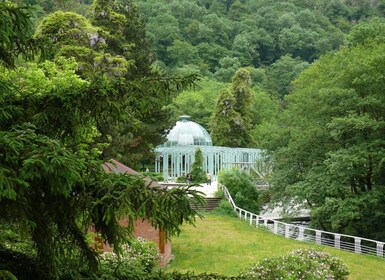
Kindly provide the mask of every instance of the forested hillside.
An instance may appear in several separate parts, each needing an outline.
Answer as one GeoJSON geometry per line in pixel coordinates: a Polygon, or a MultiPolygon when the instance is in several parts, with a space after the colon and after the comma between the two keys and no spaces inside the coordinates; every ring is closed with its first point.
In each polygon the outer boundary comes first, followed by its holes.
{"type": "MultiPolygon", "coordinates": [[[[355,1],[301,1],[291,0],[287,1],[247,0],[226,1],[222,0],[179,0],[173,1],[159,0],[135,1],[145,20],[147,33],[159,66],[171,73],[179,74],[197,72],[224,82],[230,82],[232,76],[237,68],[249,66],[256,68],[270,65],[278,60],[284,60],[287,64],[288,57],[295,58],[290,64],[300,65],[304,62],[312,62],[328,51],[337,49],[344,39],[344,34],[358,21],[373,16],[382,16],[384,11],[383,1],[371,1],[367,0],[355,1]]],[[[35,5],[38,9],[37,16],[39,17],[57,10],[71,11],[80,13],[86,16],[91,16],[90,0],[81,1],[77,0],[58,1],[50,0],[30,0],[25,2],[35,5]]],[[[277,88],[278,94],[282,95],[286,93],[285,89],[277,88]]]]}

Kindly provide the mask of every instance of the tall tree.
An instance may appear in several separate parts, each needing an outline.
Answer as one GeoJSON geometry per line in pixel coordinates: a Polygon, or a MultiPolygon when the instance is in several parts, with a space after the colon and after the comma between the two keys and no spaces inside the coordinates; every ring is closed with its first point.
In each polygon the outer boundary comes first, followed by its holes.
{"type": "MultiPolygon", "coordinates": [[[[97,124],[108,118],[116,119],[129,115],[125,102],[132,92],[126,87],[121,88],[121,80],[110,79],[108,75],[104,76],[94,76],[88,80],[82,79],[76,74],[79,66],[73,58],[56,57],[56,62],[48,61],[38,65],[34,63],[24,63],[23,66],[11,69],[1,66],[0,78],[5,86],[0,88],[0,232],[4,232],[4,225],[10,226],[18,237],[22,236],[31,246],[27,252],[28,256],[18,253],[14,254],[13,240],[3,240],[4,234],[0,234],[0,261],[5,268],[18,275],[26,271],[33,271],[37,266],[41,268],[38,278],[56,279],[73,272],[67,265],[71,260],[88,266],[88,272],[97,272],[98,262],[96,251],[87,243],[86,231],[92,224],[100,234],[103,241],[109,242],[118,253],[121,244],[126,243],[133,231],[133,221],[137,218],[146,218],[155,226],[163,228],[169,235],[179,231],[179,225],[184,221],[193,222],[195,213],[188,205],[189,194],[199,200],[198,192],[191,191],[158,189],[146,186],[140,177],[105,173],[101,167],[103,162],[101,155],[106,144],[97,124]],[[127,228],[119,226],[119,219],[127,215],[130,222],[127,228]],[[11,265],[15,257],[20,261],[20,266],[11,265]],[[33,261],[23,262],[27,259],[33,261]]],[[[10,37],[10,48],[19,41],[19,37],[10,37]]],[[[160,86],[161,91],[169,87],[159,82],[154,87],[160,86]]],[[[14,7],[6,7],[11,11],[19,11],[14,7]]],[[[0,2],[0,11],[4,4],[0,2]]],[[[137,87],[145,87],[139,83],[137,87]]]]}
{"type": "Polygon", "coordinates": [[[152,56],[150,52],[148,43],[144,37],[145,27],[134,4],[130,1],[97,0],[94,4],[94,17],[91,24],[87,19],[74,13],[56,12],[43,19],[39,27],[38,38],[43,38],[50,41],[53,45],[54,56],[75,57],[80,65],[79,74],[86,79],[92,79],[94,75],[105,76],[119,80],[119,94],[125,95],[129,94],[122,104],[130,114],[124,114],[118,119],[113,120],[108,115],[96,124],[101,132],[102,141],[110,143],[109,147],[103,150],[103,155],[106,159],[115,158],[135,168],[141,168],[141,164],[148,163],[154,158],[153,150],[155,146],[162,143],[164,130],[171,125],[168,112],[163,110],[163,106],[169,103],[182,84],[186,85],[185,81],[191,81],[198,75],[192,74],[187,78],[173,78],[165,75],[152,67],[152,56]]]}
{"type": "Polygon", "coordinates": [[[354,40],[354,46],[346,47],[337,52],[326,55],[303,72],[295,83],[294,92],[287,97],[288,109],[283,116],[283,120],[279,125],[279,141],[272,139],[271,143],[274,150],[274,185],[277,194],[285,194],[310,206],[313,224],[327,230],[385,240],[385,232],[381,226],[384,222],[385,204],[384,196],[385,184],[383,161],[385,157],[385,119],[385,101],[383,91],[385,84],[383,76],[385,61],[385,40],[383,40],[383,32],[367,32],[376,30],[384,24],[372,22],[357,25],[352,32],[352,38],[366,38],[362,40],[354,40]]]}
{"type": "Polygon", "coordinates": [[[291,83],[297,78],[301,71],[303,71],[309,64],[298,58],[293,58],[289,55],[285,55],[280,58],[272,64],[267,68],[267,81],[265,85],[265,88],[274,95],[279,98],[283,99],[283,97],[290,93],[292,89],[291,83]]]}
{"type": "Polygon", "coordinates": [[[202,152],[203,151],[199,148],[197,148],[195,152],[195,160],[192,166],[191,172],[192,182],[197,183],[205,183],[207,180],[206,173],[204,170],[204,160],[202,152]]]}
{"type": "Polygon", "coordinates": [[[251,113],[250,109],[252,97],[251,90],[251,80],[249,70],[242,68],[237,71],[232,80],[231,87],[222,91],[219,95],[212,117],[210,124],[210,131],[215,145],[233,147],[249,147],[253,142],[251,134],[252,127],[251,120],[251,113]]]}

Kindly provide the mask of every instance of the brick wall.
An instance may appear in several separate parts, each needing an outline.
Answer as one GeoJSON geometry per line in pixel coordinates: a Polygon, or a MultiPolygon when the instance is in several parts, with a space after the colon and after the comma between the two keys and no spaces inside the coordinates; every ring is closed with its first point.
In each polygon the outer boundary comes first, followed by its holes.
{"type": "MultiPolygon", "coordinates": [[[[167,240],[164,233],[158,229],[156,229],[146,220],[136,220],[134,224],[135,229],[134,234],[136,238],[140,237],[146,240],[155,242],[158,246],[159,250],[161,254],[161,260],[158,264],[162,266],[167,264],[172,258],[172,249],[170,240],[167,240]]],[[[107,244],[101,244],[101,240],[96,240],[96,247],[104,252],[113,252],[112,248],[107,244]]],[[[126,218],[122,220],[121,219],[120,223],[123,227],[128,225],[128,219],[126,218]]],[[[95,231],[91,229],[90,231],[95,231]]]]}

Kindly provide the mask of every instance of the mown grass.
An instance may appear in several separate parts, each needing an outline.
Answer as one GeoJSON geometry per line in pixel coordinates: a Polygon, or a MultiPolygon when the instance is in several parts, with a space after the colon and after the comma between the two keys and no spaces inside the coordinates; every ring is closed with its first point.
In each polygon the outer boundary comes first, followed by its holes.
{"type": "Polygon", "coordinates": [[[319,246],[305,242],[301,242],[287,239],[283,237],[275,235],[262,229],[257,229],[241,221],[236,218],[207,214],[203,220],[198,220],[195,227],[188,225],[183,226],[180,236],[172,238],[173,253],[177,258],[169,265],[168,270],[191,271],[198,273],[206,272],[219,273],[229,276],[237,276],[241,270],[251,264],[265,258],[286,254],[293,250],[301,248],[311,248],[327,252],[342,259],[349,266],[351,273],[349,279],[374,279],[376,280],[385,279],[385,261],[377,257],[364,255],[359,255],[323,246],[319,246]]]}

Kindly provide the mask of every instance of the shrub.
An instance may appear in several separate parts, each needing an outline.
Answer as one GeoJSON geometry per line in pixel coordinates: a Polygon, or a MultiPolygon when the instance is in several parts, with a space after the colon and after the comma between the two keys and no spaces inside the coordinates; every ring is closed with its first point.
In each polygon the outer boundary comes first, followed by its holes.
{"type": "Polygon", "coordinates": [[[154,243],[141,240],[131,242],[133,243],[124,247],[122,253],[118,255],[114,253],[105,253],[101,255],[100,268],[102,275],[101,279],[145,279],[154,269],[156,267],[160,257],[159,251],[154,243]]]}
{"type": "MultiPolygon", "coordinates": [[[[230,277],[214,273],[206,273],[196,274],[193,272],[182,272],[175,271],[171,272],[161,273],[160,277],[155,279],[170,280],[223,280],[240,279],[237,277],[230,277]]],[[[152,278],[150,279],[154,279],[156,278],[152,278]]]]}
{"type": "Polygon", "coordinates": [[[227,170],[221,171],[219,175],[219,179],[220,183],[226,186],[236,205],[239,207],[254,213],[258,215],[260,207],[259,200],[259,195],[255,185],[252,180],[249,174],[245,172],[238,170],[227,170]]]}
{"type": "Polygon", "coordinates": [[[341,280],[348,279],[349,271],[348,267],[337,257],[333,257],[326,253],[310,249],[308,250],[298,250],[292,251],[289,255],[265,259],[245,269],[240,276],[246,279],[261,279],[265,280],[274,279],[283,279],[316,280],[332,279],[341,280]]]}
{"type": "Polygon", "coordinates": [[[181,177],[177,177],[176,182],[179,183],[186,183],[186,176],[179,176],[181,177]]]}
{"type": "Polygon", "coordinates": [[[195,183],[206,183],[207,181],[207,177],[205,172],[203,168],[203,163],[204,161],[202,152],[200,148],[197,148],[195,152],[195,160],[193,164],[192,165],[191,173],[192,177],[192,182],[195,183]]]}
{"type": "Polygon", "coordinates": [[[218,206],[218,207],[213,210],[212,213],[214,214],[228,216],[236,217],[237,215],[236,213],[229,202],[226,200],[222,200],[218,206]]]}
{"type": "Polygon", "coordinates": [[[156,182],[160,182],[164,180],[162,173],[154,172],[142,172],[142,174],[146,177],[147,177],[156,182]]]}

